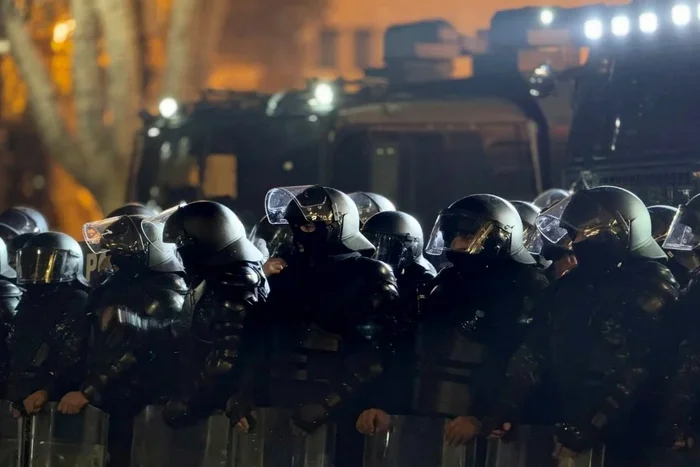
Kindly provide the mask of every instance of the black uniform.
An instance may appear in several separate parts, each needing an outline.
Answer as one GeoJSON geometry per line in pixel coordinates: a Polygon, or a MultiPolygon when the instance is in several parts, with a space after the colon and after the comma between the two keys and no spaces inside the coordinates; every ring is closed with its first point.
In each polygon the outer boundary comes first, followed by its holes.
{"type": "MultiPolygon", "coordinates": [[[[280,408],[297,409],[294,418],[295,424],[308,431],[315,429],[357,396],[382,374],[384,345],[395,330],[396,317],[394,305],[398,298],[397,283],[390,267],[381,262],[362,256],[361,252],[373,251],[373,246],[359,231],[360,222],[357,207],[347,195],[332,188],[316,186],[273,189],[266,196],[266,209],[271,223],[289,223],[294,236],[295,252],[287,268],[271,278],[271,293],[267,308],[269,328],[270,373],[265,400],[259,400],[260,404],[280,408]]],[[[245,415],[240,404],[241,398],[235,395],[229,407],[237,410],[231,415],[238,419],[245,415]]]]}
{"type": "Polygon", "coordinates": [[[417,360],[414,376],[414,390],[410,413],[425,416],[457,417],[473,413],[476,400],[487,398],[510,356],[521,341],[526,328],[532,320],[532,302],[548,283],[538,270],[532,257],[523,245],[522,221],[514,207],[506,201],[493,195],[471,195],[455,202],[440,214],[431,235],[426,252],[433,255],[445,253],[454,266],[440,271],[433,284],[418,326],[415,352],[417,360]]]}
{"type": "Polygon", "coordinates": [[[53,232],[37,234],[18,253],[18,283],[27,289],[15,314],[15,330],[10,339],[11,364],[8,396],[19,410],[24,411],[22,400],[38,391],[45,390],[50,400],[57,400],[65,393],[77,388],[84,374],[86,354],[90,327],[85,305],[88,297],[86,282],[82,275],[82,253],[77,242],[65,234],[53,232]]]}
{"type": "Polygon", "coordinates": [[[609,442],[607,454],[612,459],[630,455],[637,451],[640,438],[628,422],[636,403],[643,399],[654,380],[659,339],[663,335],[661,319],[664,309],[678,298],[678,285],[669,270],[660,261],[666,256],[651,236],[651,222],[645,206],[634,194],[616,187],[599,187],[577,193],[567,199],[560,218],[549,217],[539,224],[555,244],[564,236],[570,237],[579,265],[550,288],[541,306],[548,316],[547,324],[537,328],[515,354],[509,363],[505,388],[482,428],[484,435],[507,421],[518,420],[524,399],[548,370],[559,397],[557,435],[559,443],[576,452],[583,451],[599,441],[609,442]],[[629,451],[619,442],[627,436],[636,440],[629,451]]]}
{"type": "Polygon", "coordinates": [[[250,330],[261,317],[259,308],[269,294],[269,287],[262,271],[261,261],[263,256],[246,237],[243,225],[233,212],[221,204],[209,201],[198,201],[172,210],[157,217],[164,226],[164,241],[175,244],[191,277],[195,278],[191,283],[183,311],[189,329],[181,353],[180,366],[178,371],[179,391],[166,406],[165,418],[170,424],[175,426],[197,421],[216,410],[223,410],[230,395],[234,393],[239,376],[249,361],[245,359],[251,335],[250,330]]]}
{"type": "Polygon", "coordinates": [[[142,228],[143,216],[120,216],[88,224],[84,227],[85,240],[96,254],[105,249],[117,271],[90,294],[89,310],[95,316],[95,342],[87,377],[80,388],[91,403],[123,416],[133,415],[145,405],[161,401],[167,393],[175,371],[177,346],[175,334],[180,324],[180,314],[186,291],[183,268],[172,245],[166,245],[157,240],[155,232],[142,228]]]}
{"type": "Polygon", "coordinates": [[[0,238],[0,398],[5,397],[10,360],[8,343],[13,333],[14,327],[14,319],[16,308],[21,298],[22,292],[15,284],[16,280],[16,271],[8,264],[8,258],[7,249],[4,242],[0,238]]]}

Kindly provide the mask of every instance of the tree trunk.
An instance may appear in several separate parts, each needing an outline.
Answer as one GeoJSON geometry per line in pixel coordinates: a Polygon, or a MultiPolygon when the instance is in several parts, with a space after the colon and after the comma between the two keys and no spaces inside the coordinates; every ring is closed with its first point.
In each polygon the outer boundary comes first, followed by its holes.
{"type": "MultiPolygon", "coordinates": [[[[226,22],[229,8],[230,0],[209,0],[205,6],[200,7],[196,14],[198,23],[194,29],[196,36],[191,38],[197,46],[198,53],[191,54],[191,62],[188,68],[191,70],[188,79],[187,86],[189,93],[197,94],[207,83],[212,66],[217,56],[218,49],[226,22]]],[[[195,47],[190,43],[191,48],[195,47]]]]}
{"type": "Polygon", "coordinates": [[[69,134],[58,109],[55,89],[30,36],[21,17],[9,14],[5,16],[5,23],[7,36],[11,44],[11,52],[23,78],[27,85],[30,108],[42,142],[53,156],[83,184],[89,187],[94,185],[94,179],[91,175],[90,161],[75,143],[69,134]]]}
{"type": "Polygon", "coordinates": [[[102,22],[105,46],[109,61],[107,72],[107,85],[108,107],[113,117],[112,130],[117,156],[113,168],[128,167],[131,152],[133,148],[133,139],[138,126],[138,93],[140,79],[137,75],[136,30],[134,16],[131,3],[120,0],[97,0],[96,5],[102,22]]]}
{"type": "MultiPolygon", "coordinates": [[[[77,124],[77,140],[84,154],[98,155],[106,149],[104,143],[104,127],[103,116],[104,108],[100,77],[100,70],[98,60],[98,41],[99,37],[98,18],[92,2],[88,0],[71,0],[72,15],[76,23],[74,34],[73,77],[74,102],[77,124]]],[[[109,170],[109,159],[100,162],[99,167],[93,167],[101,171],[109,170]]]]}
{"type": "Polygon", "coordinates": [[[185,97],[185,86],[189,79],[188,74],[189,70],[188,65],[191,56],[190,47],[192,43],[192,20],[198,0],[173,0],[173,5],[167,44],[167,62],[162,95],[180,100],[185,97]]]}

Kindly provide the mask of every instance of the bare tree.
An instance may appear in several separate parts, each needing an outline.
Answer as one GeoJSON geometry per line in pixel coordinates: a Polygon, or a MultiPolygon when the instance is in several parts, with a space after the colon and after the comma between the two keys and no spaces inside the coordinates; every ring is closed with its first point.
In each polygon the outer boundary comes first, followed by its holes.
{"type": "MultiPolygon", "coordinates": [[[[140,1],[106,0],[69,0],[75,24],[73,67],[74,108],[77,131],[75,135],[71,135],[59,109],[56,90],[43,63],[41,52],[36,46],[26,23],[28,11],[17,9],[18,2],[11,0],[0,0],[7,35],[11,45],[11,53],[27,86],[31,112],[43,144],[54,158],[59,163],[82,184],[90,190],[103,208],[107,210],[122,204],[125,200],[129,163],[134,146],[133,142],[138,123],[137,113],[143,98],[144,61],[141,48],[145,47],[139,28],[140,1]],[[109,62],[106,68],[106,99],[103,98],[103,79],[98,60],[100,31],[109,62]]],[[[191,37],[190,28],[197,0],[173,0],[171,26],[168,41],[169,66],[166,72],[164,92],[177,98],[182,94],[187,74],[191,37]]]]}

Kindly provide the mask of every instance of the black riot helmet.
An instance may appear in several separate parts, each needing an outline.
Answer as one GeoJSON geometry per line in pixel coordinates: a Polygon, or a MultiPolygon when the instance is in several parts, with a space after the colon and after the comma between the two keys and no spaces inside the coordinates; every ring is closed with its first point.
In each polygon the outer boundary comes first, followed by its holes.
{"type": "Polygon", "coordinates": [[[430,269],[429,263],[423,257],[423,251],[424,241],[422,228],[419,222],[412,216],[406,213],[398,211],[386,211],[375,214],[362,227],[362,234],[376,247],[373,258],[384,262],[390,265],[398,271],[414,263],[420,262],[430,269]]]}
{"type": "Polygon", "coordinates": [[[176,246],[186,268],[201,271],[208,268],[216,268],[236,262],[259,262],[263,260],[263,254],[247,239],[244,226],[234,212],[222,204],[212,201],[197,201],[169,209],[158,215],[143,222],[143,229],[152,240],[159,236],[166,244],[176,246]]]}
{"type": "Polygon", "coordinates": [[[16,278],[16,272],[11,265],[7,246],[5,242],[0,238],[0,279],[13,280],[16,278]]]}
{"type": "Polygon", "coordinates": [[[539,195],[533,200],[533,204],[542,210],[546,210],[555,204],[569,197],[571,194],[570,192],[563,189],[557,188],[552,188],[543,192],[539,195]]]}
{"type": "Polygon", "coordinates": [[[157,212],[156,211],[140,203],[133,202],[124,205],[116,209],[108,214],[105,218],[110,218],[124,216],[133,216],[138,215],[148,217],[156,216],[157,212]]]}
{"type": "Polygon", "coordinates": [[[174,245],[165,245],[160,237],[150,237],[142,231],[142,221],[147,217],[140,215],[123,215],[102,220],[88,223],[83,226],[83,234],[86,244],[94,254],[99,254],[105,252],[110,259],[110,263],[120,269],[127,269],[131,270],[145,268],[163,272],[182,272],[183,268],[179,260],[174,245]]]}
{"type": "Polygon", "coordinates": [[[340,254],[350,252],[367,252],[375,250],[373,246],[360,232],[360,219],[357,207],[350,197],[344,193],[333,188],[314,185],[276,188],[268,191],[265,199],[267,216],[271,224],[289,224],[293,233],[294,242],[299,252],[319,256],[340,254]]]}
{"type": "Polygon", "coordinates": [[[89,286],[83,275],[83,254],[80,246],[76,240],[66,234],[57,232],[45,232],[33,236],[17,253],[17,283],[22,285],[67,283],[77,281],[83,285],[89,286]]]}
{"type": "Polygon", "coordinates": [[[652,259],[666,259],[667,257],[652,236],[651,220],[646,206],[636,195],[622,188],[609,186],[602,186],[578,192],[553,206],[538,217],[537,221],[540,232],[553,243],[559,243],[565,236],[570,240],[579,265],[588,263],[609,266],[617,264],[629,255],[652,259]]]}
{"type": "Polygon", "coordinates": [[[10,208],[0,214],[0,237],[7,242],[17,236],[27,233],[40,233],[48,231],[48,224],[44,216],[38,211],[32,208],[19,206],[10,208]]]}
{"type": "Polygon", "coordinates": [[[293,234],[291,228],[286,224],[272,225],[265,215],[253,228],[249,234],[248,238],[263,255],[265,261],[269,258],[275,258],[290,253],[293,249],[293,234]]]}
{"type": "Polygon", "coordinates": [[[497,196],[488,194],[476,194],[462,198],[451,205],[438,216],[426,249],[426,254],[437,255],[446,252],[449,260],[456,264],[468,259],[475,263],[487,264],[493,261],[510,259],[523,264],[535,264],[535,261],[523,244],[523,231],[522,222],[515,207],[509,202],[497,196]]]}
{"type": "Polygon", "coordinates": [[[363,225],[367,222],[367,220],[379,212],[392,211],[396,210],[395,205],[390,200],[383,196],[375,193],[365,192],[355,192],[348,195],[356,205],[358,209],[360,218],[360,224],[363,225]]]}

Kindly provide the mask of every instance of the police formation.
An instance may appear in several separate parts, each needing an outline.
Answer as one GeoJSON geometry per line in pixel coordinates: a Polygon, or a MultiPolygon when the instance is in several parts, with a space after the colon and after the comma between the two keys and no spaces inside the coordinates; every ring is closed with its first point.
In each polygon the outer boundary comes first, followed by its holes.
{"type": "Polygon", "coordinates": [[[480,193],[457,200],[439,214],[427,241],[418,220],[372,192],[347,194],[328,186],[274,188],[265,195],[265,217],[247,234],[234,212],[213,201],[196,201],[157,213],[133,203],[83,227],[83,245],[63,233],[51,232],[39,212],[17,206],[0,215],[0,390],[0,467],[110,466],[121,467],[458,467],[700,465],[695,438],[700,388],[700,289],[697,285],[700,241],[700,195],[679,208],[646,205],[631,192],[615,187],[599,187],[572,193],[552,189],[530,203],[480,193]],[[84,276],[85,251],[104,264],[89,284],[84,276]]]}

